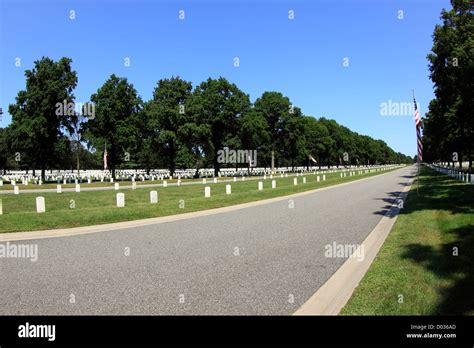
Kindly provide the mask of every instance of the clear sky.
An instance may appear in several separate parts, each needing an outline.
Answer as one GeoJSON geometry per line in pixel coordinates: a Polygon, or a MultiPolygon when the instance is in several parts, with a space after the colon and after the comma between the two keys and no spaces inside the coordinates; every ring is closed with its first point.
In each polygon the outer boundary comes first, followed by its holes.
{"type": "Polygon", "coordinates": [[[216,1],[86,0],[0,0],[0,104],[4,111],[0,127],[6,127],[12,120],[7,111],[19,90],[25,88],[24,70],[32,68],[34,61],[46,55],[56,60],[64,56],[72,58],[73,69],[78,72],[78,85],[75,91],[76,102],[86,102],[112,73],[128,78],[144,100],[150,100],[154,86],[159,79],[178,75],[196,85],[209,77],[225,77],[251,96],[252,103],[265,91],[281,91],[308,116],[331,118],[357,132],[384,140],[395,150],[412,156],[417,152],[414,121],[411,115],[381,115],[381,103],[411,102],[413,88],[423,116],[433,95],[426,57],[432,46],[432,33],[442,8],[450,8],[449,0],[239,0],[216,1]],[[239,57],[240,67],[234,67],[234,57],[239,57]],[[179,10],[184,10],[185,20],[179,18],[179,10]],[[289,10],[294,11],[294,19],[289,19],[289,10]],[[131,60],[129,68],[124,64],[127,57],[131,60]],[[71,10],[75,11],[75,19],[71,19],[71,10]]]}

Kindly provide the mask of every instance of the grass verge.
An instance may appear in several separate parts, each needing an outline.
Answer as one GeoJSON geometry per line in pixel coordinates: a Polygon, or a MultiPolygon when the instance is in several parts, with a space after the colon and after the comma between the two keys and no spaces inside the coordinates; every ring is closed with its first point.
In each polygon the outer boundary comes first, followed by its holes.
{"type": "Polygon", "coordinates": [[[419,195],[417,195],[416,184],[412,186],[395,225],[365,276],[342,311],[340,315],[474,315],[474,186],[453,179],[423,166],[420,175],[419,195]]]}

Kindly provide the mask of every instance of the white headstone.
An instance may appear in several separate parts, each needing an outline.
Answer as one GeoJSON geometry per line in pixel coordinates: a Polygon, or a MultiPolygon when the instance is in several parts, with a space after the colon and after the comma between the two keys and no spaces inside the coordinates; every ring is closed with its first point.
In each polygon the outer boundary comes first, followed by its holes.
{"type": "Polygon", "coordinates": [[[61,185],[57,185],[57,191],[56,189],[57,193],[62,193],[62,186],[61,185]]]}
{"type": "Polygon", "coordinates": [[[226,187],[226,194],[231,194],[231,185],[227,184],[226,187]]]}
{"type": "Polygon", "coordinates": [[[272,189],[275,189],[276,187],[276,180],[272,180],[272,189]]]}
{"type": "Polygon", "coordinates": [[[163,182],[163,187],[167,187],[167,182],[165,179],[163,182]]]}
{"type": "Polygon", "coordinates": [[[266,180],[267,178],[265,173],[263,179],[266,180]]]}
{"type": "Polygon", "coordinates": [[[87,179],[88,184],[91,184],[91,179],[89,176],[87,179]]]}
{"type": "Polygon", "coordinates": [[[245,176],[242,176],[242,181],[245,181],[245,176]]]}
{"type": "Polygon", "coordinates": [[[0,180],[0,187],[3,186],[3,180],[0,180]]]}
{"type": "Polygon", "coordinates": [[[326,179],[326,175],[324,173],[323,177],[323,181],[327,180],[326,179]]]}
{"type": "Polygon", "coordinates": [[[237,180],[237,178],[235,177],[233,177],[233,181],[236,182],[237,180]]]}
{"type": "Polygon", "coordinates": [[[294,178],[293,182],[295,186],[296,184],[297,186],[297,178],[294,178]]]}
{"type": "Polygon", "coordinates": [[[317,182],[320,182],[320,176],[318,174],[317,178],[317,182]]]}
{"type": "Polygon", "coordinates": [[[114,188],[116,189],[114,190],[119,190],[120,186],[119,187],[119,183],[115,183],[114,188]]]}
{"type": "Polygon", "coordinates": [[[303,184],[307,183],[306,182],[306,177],[303,177],[303,184]]]}
{"type": "Polygon", "coordinates": [[[137,185],[135,181],[133,181],[132,184],[132,188],[134,191],[137,187],[137,185]]]}
{"type": "Polygon", "coordinates": [[[263,190],[263,182],[258,182],[258,190],[263,190]]]}
{"type": "Polygon", "coordinates": [[[80,186],[81,185],[77,184],[75,186],[75,192],[80,192],[80,186]]]}
{"type": "Polygon", "coordinates": [[[215,183],[217,183],[217,178],[214,178],[213,181],[215,183]]]}
{"type": "Polygon", "coordinates": [[[117,207],[124,207],[125,205],[125,198],[124,193],[117,193],[116,195],[116,199],[117,207]]]}
{"type": "Polygon", "coordinates": [[[110,183],[113,183],[114,181],[113,177],[110,178],[110,183]]]}
{"type": "Polygon", "coordinates": [[[45,201],[44,197],[36,197],[36,205],[37,213],[44,213],[45,211],[45,201]]]}
{"type": "Polygon", "coordinates": [[[206,198],[211,197],[211,188],[208,186],[206,186],[205,189],[205,196],[206,198]]]}
{"type": "Polygon", "coordinates": [[[11,185],[14,186],[16,185],[16,181],[15,180],[11,180],[11,185]]]}
{"type": "Polygon", "coordinates": [[[179,178],[177,181],[177,186],[180,186],[181,185],[181,181],[179,178]]]}
{"type": "Polygon", "coordinates": [[[19,194],[19,187],[15,185],[14,188],[14,194],[17,195],[19,194]]]}
{"type": "Polygon", "coordinates": [[[206,178],[203,178],[202,181],[203,184],[206,184],[206,178]]]}
{"type": "Polygon", "coordinates": [[[150,191],[150,203],[153,204],[157,204],[158,202],[158,192],[156,191],[150,191]]]}

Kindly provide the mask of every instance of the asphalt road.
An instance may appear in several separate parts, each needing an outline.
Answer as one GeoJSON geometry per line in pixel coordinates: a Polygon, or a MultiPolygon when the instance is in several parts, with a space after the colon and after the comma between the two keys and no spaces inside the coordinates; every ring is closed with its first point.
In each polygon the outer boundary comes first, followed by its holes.
{"type": "Polygon", "coordinates": [[[68,237],[11,242],[11,244],[38,244],[38,261],[33,263],[30,259],[0,258],[0,314],[50,315],[55,314],[246,314],[292,314],[341,266],[346,258],[329,258],[325,256],[325,246],[334,242],[341,244],[360,244],[377,224],[388,207],[416,172],[413,166],[339,187],[299,197],[290,202],[286,200],[230,212],[147,226],[68,237]]]}

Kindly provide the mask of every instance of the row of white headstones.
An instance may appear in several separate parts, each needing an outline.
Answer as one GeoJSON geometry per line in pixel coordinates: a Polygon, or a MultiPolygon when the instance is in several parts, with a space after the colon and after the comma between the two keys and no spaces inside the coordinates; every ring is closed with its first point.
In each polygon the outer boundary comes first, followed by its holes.
{"type": "MultiPolygon", "coordinates": [[[[37,213],[43,213],[46,211],[45,198],[41,196],[36,197],[36,207],[37,213]]],[[[116,193],[116,206],[120,208],[125,206],[125,193],[116,193]]],[[[150,204],[158,204],[158,191],[150,191],[150,204]]],[[[372,170],[365,170],[363,171],[353,171],[349,172],[349,176],[353,176],[372,172],[372,170]]],[[[211,197],[211,186],[206,186],[204,190],[204,197],[207,198],[211,197]]],[[[226,184],[226,194],[231,194],[232,190],[230,184],[226,184]]],[[[263,190],[263,181],[259,181],[257,187],[259,191],[263,190]]],[[[293,178],[293,184],[294,186],[298,185],[298,173],[297,177],[293,178]]],[[[272,180],[271,185],[272,190],[276,188],[276,180],[272,180]]],[[[14,188],[14,194],[19,194],[19,187],[15,185],[14,188]]],[[[2,202],[0,199],[0,215],[3,215],[3,209],[2,202]]],[[[57,185],[57,193],[62,193],[61,185],[57,185]]],[[[340,177],[342,178],[347,176],[347,172],[341,172],[340,177]]],[[[76,192],[80,192],[80,185],[76,183],[76,192]]],[[[120,186],[119,183],[115,183],[115,190],[119,190],[120,186]]],[[[316,179],[317,183],[321,181],[320,175],[316,175],[316,179]]],[[[136,183],[132,181],[132,189],[136,189],[136,183]]],[[[302,177],[302,183],[306,184],[306,177],[302,177]]],[[[326,175],[322,174],[322,181],[326,180],[326,175]]],[[[163,187],[167,187],[167,182],[163,180],[163,187]]],[[[180,186],[182,180],[178,180],[176,185],[180,186]]],[[[236,182],[238,178],[234,177],[232,181],[236,182]]],[[[214,178],[213,182],[217,184],[217,178],[214,178]]],[[[205,177],[202,182],[205,184],[207,183],[205,177]]],[[[380,170],[386,170],[389,168],[382,168],[380,170]]],[[[242,181],[245,181],[245,177],[242,177],[242,181]]],[[[284,175],[288,178],[288,173],[284,175]]],[[[273,179],[272,174],[269,179],[273,179]]],[[[266,174],[263,179],[266,180],[266,174]]],[[[280,177],[283,177],[282,173],[280,177]]]]}

